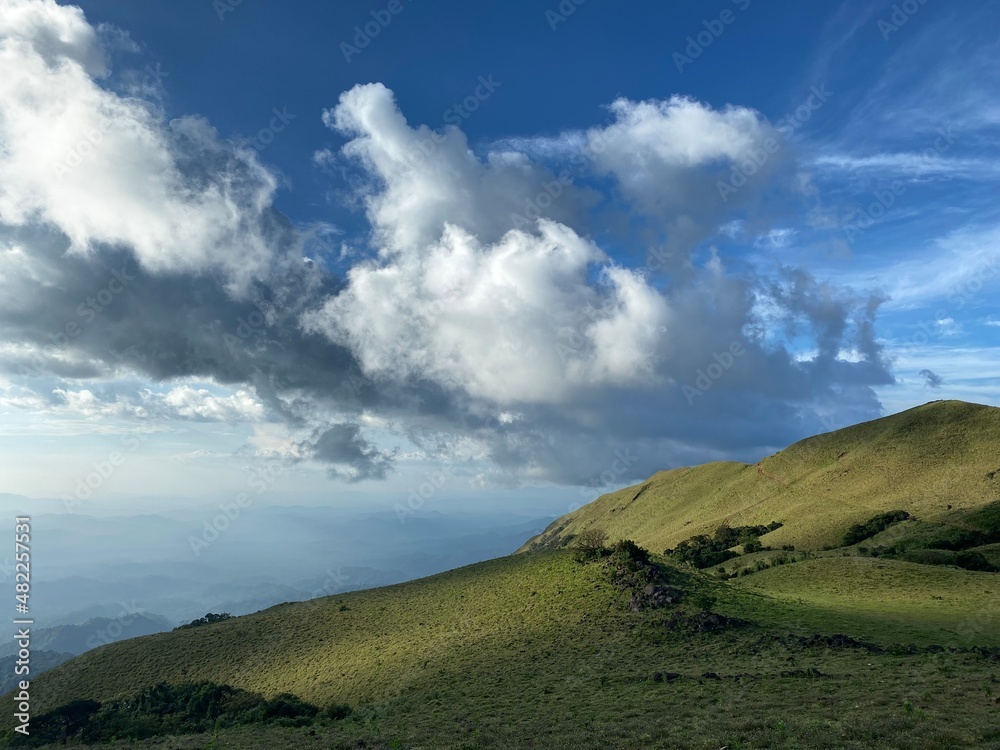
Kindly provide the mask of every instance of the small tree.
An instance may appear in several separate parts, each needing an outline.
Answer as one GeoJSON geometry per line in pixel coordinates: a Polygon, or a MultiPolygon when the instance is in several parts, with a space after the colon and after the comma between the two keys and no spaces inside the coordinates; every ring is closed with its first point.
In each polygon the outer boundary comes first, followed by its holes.
{"type": "Polygon", "coordinates": [[[575,541],[575,546],[579,554],[579,558],[583,560],[596,559],[603,553],[608,536],[606,532],[602,530],[594,528],[589,528],[577,535],[575,541]]]}

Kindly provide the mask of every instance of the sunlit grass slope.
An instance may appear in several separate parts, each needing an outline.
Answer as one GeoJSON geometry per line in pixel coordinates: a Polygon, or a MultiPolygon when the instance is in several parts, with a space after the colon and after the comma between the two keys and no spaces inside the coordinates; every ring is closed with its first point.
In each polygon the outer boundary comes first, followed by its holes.
{"type": "Polygon", "coordinates": [[[979,645],[1000,646],[1000,574],[967,571],[952,567],[920,565],[903,561],[829,555],[773,568],[729,581],[739,590],[765,595],[760,601],[733,600],[734,610],[776,626],[823,632],[846,632],[863,639],[885,642],[887,638],[900,643],[955,645],[979,645]]]}
{"type": "Polygon", "coordinates": [[[620,614],[612,604],[616,591],[598,580],[595,570],[574,564],[567,553],[549,553],[538,556],[517,556],[495,560],[400,585],[274,607],[255,614],[211,625],[140,638],[91,651],[61,668],[41,676],[33,685],[39,711],[81,696],[102,699],[160,681],[211,680],[267,694],[289,691],[313,703],[380,701],[399,691],[435,683],[444,672],[478,678],[528,654],[542,661],[551,650],[572,651],[580,638],[593,636],[593,622],[581,629],[581,622],[598,617],[608,622],[595,626],[612,629],[620,614]]]}
{"type": "Polygon", "coordinates": [[[766,545],[777,547],[788,544],[807,549],[837,546],[848,528],[882,512],[902,508],[928,522],[940,518],[951,509],[969,509],[1000,499],[1000,409],[955,401],[934,402],[892,416],[803,440],[755,465],[722,462],[658,473],[643,483],[604,496],[557,521],[521,549],[560,546],[587,528],[606,530],[611,540],[630,538],[648,549],[660,551],[696,534],[712,534],[723,522],[733,526],[756,525],[779,521],[785,526],[760,539],[766,545]]]}
{"type": "Polygon", "coordinates": [[[878,560],[809,560],[725,583],[697,571],[673,571],[686,594],[680,605],[632,613],[601,563],[580,564],[570,550],[553,550],[496,560],[406,584],[278,607],[213,625],[140,638],[98,649],[48,673],[32,683],[36,712],[82,697],[104,700],[162,681],[212,680],[273,695],[287,690],[316,703],[347,702],[357,709],[353,718],[314,730],[267,727],[225,730],[219,736],[125,744],[120,747],[260,748],[281,747],[352,748],[632,748],[909,748],[921,750],[1000,748],[1000,732],[993,721],[996,662],[971,652],[874,653],[861,647],[802,646],[790,637],[842,633],[878,644],[967,646],[995,642],[995,627],[969,618],[999,575],[930,567],[931,580],[913,572],[913,566],[891,569],[878,560]],[[708,609],[751,622],[708,633],[670,624],[671,620],[708,609]],[[928,595],[944,598],[939,608],[922,603],[928,595]]]}
{"type": "MultiPolygon", "coordinates": [[[[656,748],[790,748],[951,750],[958,748],[1000,750],[1000,729],[995,720],[1000,690],[1000,654],[981,650],[1000,645],[1000,573],[966,570],[944,564],[918,564],[874,549],[944,553],[934,542],[1000,526],[1000,410],[956,402],[942,402],[800,442],[754,466],[726,463],[660,473],[642,485],[609,495],[559,521],[526,552],[399,585],[285,605],[219,623],[126,641],[88,652],[32,682],[33,710],[40,713],[78,698],[106,699],[134,694],[158,682],[213,681],[272,696],[287,691],[318,705],[344,702],[356,708],[353,718],[307,730],[264,726],[172,740],[176,748],[325,747],[348,748],[656,748]],[[796,545],[796,551],[765,550],[729,560],[721,567],[746,574],[721,581],[718,567],[697,571],[656,555],[663,576],[684,591],[680,604],[633,612],[605,562],[580,563],[565,545],[587,527],[607,531],[611,541],[628,537],[656,553],[698,533],[713,534],[720,525],[759,525],[773,521],[785,526],[760,538],[766,546],[796,545]],[[914,514],[855,544],[840,548],[847,528],[897,508],[914,514]],[[697,625],[708,611],[737,619],[712,632],[697,625]]],[[[975,549],[995,560],[998,545],[979,542],[975,549]]],[[[156,738],[138,746],[162,746],[156,738]]]]}

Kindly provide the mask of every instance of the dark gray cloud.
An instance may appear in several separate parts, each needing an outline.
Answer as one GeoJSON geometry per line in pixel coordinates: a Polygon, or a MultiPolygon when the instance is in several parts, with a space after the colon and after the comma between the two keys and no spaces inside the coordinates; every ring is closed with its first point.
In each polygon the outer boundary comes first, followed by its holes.
{"type": "MultiPolygon", "coordinates": [[[[395,455],[385,436],[410,440],[432,457],[486,464],[483,480],[510,483],[531,480],[600,486],[608,471],[624,482],[666,467],[717,458],[752,458],[811,433],[881,414],[873,388],[892,382],[874,331],[880,299],[822,282],[803,269],[735,273],[719,258],[695,264],[696,244],[728,217],[716,189],[721,174],[755,152],[772,131],[749,109],[714,110],[698,103],[616,103],[619,122],[584,139],[608,138],[604,155],[563,153],[549,164],[512,149],[477,157],[457,129],[433,139],[431,129],[408,127],[387,88],[369,85],[349,91],[325,118],[347,141],[342,158],[370,224],[372,257],[339,277],[324,257],[305,250],[308,237],[272,206],[276,179],[254,154],[222,139],[198,117],[168,121],[153,103],[138,103],[66,74],[74,64],[92,65],[95,40],[75,14],[72,39],[60,48],[42,33],[17,70],[0,70],[8,95],[0,101],[0,227],[0,371],[46,404],[66,403],[68,391],[86,389],[99,404],[167,408],[138,394],[144,385],[194,379],[253,391],[266,407],[264,418],[287,426],[301,457],[320,461],[337,480],[383,479],[391,472],[395,455]],[[665,284],[614,262],[576,226],[595,189],[574,186],[598,173],[616,179],[614,216],[590,215],[595,236],[610,232],[627,244],[622,217],[634,203],[640,244],[649,237],[651,217],[665,222],[672,275],[665,284]],[[63,142],[40,154],[29,135],[51,113],[30,94],[40,89],[75,101],[84,114],[113,113],[114,122],[73,171],[55,176],[50,163],[65,156],[63,142]],[[657,128],[674,138],[665,152],[657,128]],[[51,54],[67,60],[63,68],[49,65],[51,54]],[[427,137],[436,145],[424,154],[418,147],[427,137]]],[[[789,182],[790,151],[781,151],[731,201],[744,209],[758,201],[771,177],[789,182]]],[[[201,420],[242,413],[231,403],[195,409],[172,403],[169,416],[201,420]]],[[[120,415],[141,420],[141,411],[123,408],[120,415]]]]}
{"type": "Polygon", "coordinates": [[[345,423],[326,428],[316,435],[309,446],[312,458],[332,465],[328,472],[332,478],[343,479],[350,482],[355,482],[367,479],[385,479],[391,467],[391,458],[361,437],[359,424],[345,423]]]}
{"type": "Polygon", "coordinates": [[[919,372],[919,375],[925,379],[926,386],[932,388],[939,388],[944,382],[943,378],[929,369],[924,369],[919,372]]]}

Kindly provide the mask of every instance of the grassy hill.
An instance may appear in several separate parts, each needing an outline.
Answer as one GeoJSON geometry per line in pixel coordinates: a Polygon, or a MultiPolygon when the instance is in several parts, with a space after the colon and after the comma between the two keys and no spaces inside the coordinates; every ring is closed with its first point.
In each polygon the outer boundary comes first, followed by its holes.
{"type": "Polygon", "coordinates": [[[775,547],[791,544],[806,550],[838,545],[847,528],[888,510],[902,509],[931,522],[944,518],[950,509],[972,509],[1000,499],[1000,409],[955,401],[938,401],[885,418],[806,439],[753,465],[721,462],[657,473],[644,483],[608,494],[553,523],[544,533],[526,543],[522,550],[563,546],[587,528],[600,528],[613,539],[629,538],[649,549],[661,551],[697,534],[711,534],[724,523],[734,526],[766,524],[777,520],[785,525],[760,540],[775,547]]]}
{"type": "MultiPolygon", "coordinates": [[[[347,703],[355,709],[347,719],[319,719],[303,726],[258,725],[171,740],[169,747],[258,748],[685,748],[976,749],[1000,750],[1000,605],[1000,573],[908,560],[958,553],[939,544],[995,555],[996,542],[981,543],[1000,527],[996,472],[1000,465],[1000,410],[953,402],[928,405],[900,415],[803,441],[755,466],[719,464],[658,474],[646,484],[604,497],[560,521],[518,554],[403,584],[285,605],[218,623],[115,643],[84,654],[32,681],[34,715],[82,698],[139,706],[134,696],[158,683],[220,682],[270,698],[287,692],[318,707],[347,703]],[[795,550],[761,549],[700,570],[658,553],[696,534],[773,521],[785,525],[760,537],[760,542],[796,544],[795,550]],[[610,539],[588,559],[571,546],[587,528],[607,530],[610,539]],[[913,515],[866,528],[854,544],[841,545],[851,527],[898,508],[913,515]],[[650,560],[620,542],[626,536],[655,551],[650,560]]],[[[162,738],[115,745],[161,747],[162,738]]]]}
{"type": "Polygon", "coordinates": [[[628,609],[629,593],[614,584],[604,563],[579,563],[568,549],[503,558],[406,584],[279,607],[212,625],[139,638],[90,651],[33,682],[36,713],[84,697],[102,700],[133,694],[157,682],[218,681],[268,695],[290,692],[318,705],[343,701],[357,708],[352,719],[309,730],[271,727],[224,730],[215,740],[217,748],[286,747],[469,748],[487,747],[594,748],[601,747],[1000,748],[1000,733],[992,719],[1000,654],[969,649],[973,644],[1000,643],[998,622],[976,622],[972,606],[997,579],[996,574],[934,568],[933,591],[949,592],[950,601],[938,610],[919,605],[928,586],[920,584],[911,597],[898,588],[899,577],[856,574],[867,586],[848,595],[858,606],[846,608],[835,598],[798,599],[805,587],[789,571],[809,582],[816,560],[759,574],[780,579],[765,586],[747,585],[752,575],[735,585],[658,561],[668,578],[685,593],[680,604],[635,612],[628,609]],[[877,606],[863,606],[869,597],[896,599],[896,618],[877,606]],[[913,643],[924,647],[882,652],[877,647],[913,643]],[[730,616],[715,630],[708,611],[730,616]],[[877,693],[859,676],[879,676],[877,693]],[[817,638],[847,632],[855,641],[817,638]]]}

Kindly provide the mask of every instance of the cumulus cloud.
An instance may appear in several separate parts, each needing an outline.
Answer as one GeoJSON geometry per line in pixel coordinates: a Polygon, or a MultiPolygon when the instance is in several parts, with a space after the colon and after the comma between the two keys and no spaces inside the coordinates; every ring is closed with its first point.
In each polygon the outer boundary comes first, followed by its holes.
{"type": "Polygon", "coordinates": [[[637,203],[657,211],[691,210],[704,207],[706,194],[691,194],[692,183],[700,183],[700,187],[714,192],[714,198],[719,198],[714,179],[729,177],[731,168],[761,152],[765,157],[764,142],[769,137],[777,139],[778,135],[757,112],[747,108],[730,106],[722,110],[715,110],[693,99],[676,96],[668,100],[635,102],[623,98],[617,100],[609,107],[616,121],[607,127],[591,129],[587,134],[589,150],[598,169],[615,176],[623,190],[637,203]]]}
{"type": "Polygon", "coordinates": [[[503,404],[522,402],[571,402],[582,386],[653,382],[661,337],[670,314],[665,303],[636,273],[610,264],[600,250],[564,225],[542,220],[537,235],[513,230],[494,245],[483,246],[474,235],[448,224],[438,241],[413,253],[401,253],[392,264],[369,263],[350,270],[347,288],[305,321],[356,352],[366,375],[400,380],[421,376],[444,387],[503,404]],[[588,267],[603,262],[601,286],[588,282],[588,267]]]}
{"type": "MultiPolygon", "coordinates": [[[[833,286],[800,269],[733,271],[717,251],[699,259],[698,241],[733,221],[732,207],[747,206],[782,176],[786,150],[771,158],[738,198],[720,202],[716,181],[757,151],[772,132],[755,111],[736,106],[718,110],[688,99],[612,103],[612,124],[553,137],[548,150],[532,139],[475,149],[459,129],[410,125],[382,84],[356,86],[323,114],[323,121],[346,141],[341,149],[317,152],[317,162],[350,171],[351,201],[363,206],[370,231],[368,251],[340,279],[319,259],[302,257],[310,232],[296,229],[271,204],[277,181],[255,156],[228,142],[197,116],[169,120],[155,102],[118,94],[107,83],[114,63],[79,10],[44,0],[0,0],[0,93],[0,372],[18,383],[3,393],[11,409],[72,409],[96,419],[162,418],[254,424],[259,448],[324,464],[334,479],[357,481],[387,477],[398,455],[388,443],[407,440],[424,455],[476,463],[478,475],[494,482],[553,481],[597,486],[613,461],[628,463],[624,482],[679,463],[753,455],[829,426],[829,414],[846,423],[879,415],[872,387],[890,382],[873,328],[881,298],[833,286]],[[649,234],[630,235],[604,208],[665,228],[665,243],[685,273],[658,280],[622,259],[649,234]],[[601,247],[610,228],[623,252],[601,247]],[[56,169],[76,150],[73,169],[56,169]],[[97,131],[89,150],[78,146],[97,131]]],[[[774,227],[750,227],[750,236],[780,237],[774,227]]]]}
{"type": "Polygon", "coordinates": [[[4,0],[0,36],[0,97],[4,105],[0,123],[0,222],[14,227],[43,222],[67,236],[72,252],[93,253],[98,245],[128,246],[142,266],[153,271],[223,270],[234,288],[242,288],[265,269],[274,250],[269,209],[277,182],[250,151],[237,151],[220,142],[213,128],[197,116],[167,121],[160,109],[141,99],[121,96],[99,85],[108,72],[97,36],[78,8],[57,5],[53,0],[4,0]]]}
{"type": "Polygon", "coordinates": [[[351,139],[343,148],[343,155],[364,165],[366,178],[361,189],[379,250],[387,253],[418,249],[438,240],[447,223],[474,233],[481,242],[494,242],[513,227],[529,224],[541,216],[567,221],[577,214],[583,198],[568,184],[521,153],[509,150],[492,151],[482,161],[473,154],[463,132],[453,125],[438,133],[424,125],[412,129],[397,106],[392,92],[381,84],[358,85],[342,95],[337,106],[322,113],[324,124],[351,139]]]}
{"type": "MultiPolygon", "coordinates": [[[[508,207],[536,187],[530,183],[505,185],[512,194],[497,198],[494,185],[467,179],[441,182],[461,163],[463,173],[484,176],[496,167],[491,153],[480,158],[466,149],[429,149],[414,160],[405,157],[421,139],[435,140],[429,129],[409,126],[383,86],[359,86],[341,97],[339,105],[326,113],[326,123],[351,138],[341,153],[361,166],[377,257],[352,268],[340,293],[303,318],[305,325],[355,353],[366,376],[380,382],[430,382],[469,415],[490,415],[491,431],[472,431],[486,456],[523,476],[576,482],[599,455],[611,455],[637,433],[664,456],[683,456],[682,440],[729,443],[720,433],[721,419],[741,420],[765,407],[771,413],[762,425],[784,420],[820,420],[809,404],[868,416],[879,407],[869,386],[889,382],[872,324],[881,300],[823,284],[801,270],[789,269],[777,280],[735,278],[716,254],[700,268],[690,264],[691,245],[681,254],[692,270],[679,285],[656,287],[646,275],[618,265],[599,246],[566,223],[540,216],[526,227],[509,228],[508,207]],[[739,364],[693,398],[683,387],[694,388],[699,374],[736,342],[744,343],[739,364]],[[803,334],[818,345],[816,354],[803,360],[785,347],[803,334]],[[512,424],[500,424],[496,416],[511,406],[522,417],[512,424]],[[425,210],[423,185],[432,186],[433,210],[425,210]],[[746,407],[750,393],[758,408],[746,407]]],[[[697,217],[698,233],[713,229],[719,205],[713,178],[753,152],[772,131],[752,110],[733,108],[717,112],[688,99],[654,103],[615,102],[616,124],[579,135],[524,145],[538,157],[554,155],[553,170],[567,163],[567,154],[586,154],[573,178],[610,173],[640,211],[670,211],[677,227],[685,224],[681,211],[697,217]],[[692,184],[700,184],[712,197],[690,193],[692,184]]],[[[441,440],[427,420],[412,419],[410,438],[441,440]]]]}

